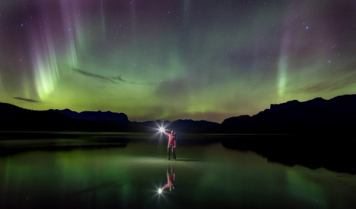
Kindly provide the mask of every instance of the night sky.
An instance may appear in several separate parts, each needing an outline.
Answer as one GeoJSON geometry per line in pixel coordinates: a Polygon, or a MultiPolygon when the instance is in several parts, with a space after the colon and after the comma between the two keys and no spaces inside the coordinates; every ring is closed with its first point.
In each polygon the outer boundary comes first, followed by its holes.
{"type": "Polygon", "coordinates": [[[69,108],[76,111],[95,110],[124,112],[133,120],[193,118],[220,121],[227,117],[242,114],[254,114],[266,108],[271,104],[297,99],[302,101],[316,97],[330,98],[337,95],[356,93],[356,0],[350,0],[216,0],[0,0],[0,100],[30,109],[60,109],[69,108]]]}

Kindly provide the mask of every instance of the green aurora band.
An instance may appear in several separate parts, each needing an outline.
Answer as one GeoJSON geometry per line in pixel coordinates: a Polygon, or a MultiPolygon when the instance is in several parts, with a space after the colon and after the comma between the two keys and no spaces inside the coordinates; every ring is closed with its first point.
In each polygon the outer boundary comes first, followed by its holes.
{"type": "Polygon", "coordinates": [[[31,109],[69,108],[76,111],[95,110],[125,112],[131,120],[170,119],[187,118],[220,121],[229,116],[244,114],[254,114],[266,108],[272,103],[278,103],[293,99],[305,100],[317,97],[329,98],[337,95],[356,93],[356,61],[355,57],[356,39],[356,3],[350,0],[340,1],[333,0],[317,1],[302,0],[296,1],[269,0],[264,1],[230,0],[80,0],[5,0],[0,3],[0,100],[31,109]]]}

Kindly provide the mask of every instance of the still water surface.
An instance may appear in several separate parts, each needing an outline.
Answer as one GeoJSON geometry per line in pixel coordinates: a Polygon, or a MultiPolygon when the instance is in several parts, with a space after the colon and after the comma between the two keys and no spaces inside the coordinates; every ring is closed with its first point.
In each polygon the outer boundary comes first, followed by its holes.
{"type": "Polygon", "coordinates": [[[125,148],[79,149],[67,151],[33,151],[0,157],[0,208],[114,208],[181,208],[185,207],[194,208],[296,208],[356,208],[356,176],[348,174],[332,172],[324,169],[313,170],[300,166],[291,167],[276,163],[272,163],[254,153],[226,149],[219,144],[214,144],[202,146],[180,146],[177,151],[178,157],[177,161],[170,161],[166,160],[165,146],[141,143],[131,143],[125,148]]]}

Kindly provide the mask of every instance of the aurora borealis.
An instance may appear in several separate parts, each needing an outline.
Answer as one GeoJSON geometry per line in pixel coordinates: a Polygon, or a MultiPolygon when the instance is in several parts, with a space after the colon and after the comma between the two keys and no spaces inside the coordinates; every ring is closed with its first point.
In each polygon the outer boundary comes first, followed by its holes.
{"type": "Polygon", "coordinates": [[[60,109],[69,108],[77,111],[88,110],[107,110],[126,113],[133,120],[192,118],[220,121],[229,116],[244,114],[254,114],[266,108],[272,103],[278,103],[294,99],[303,100],[319,97],[327,98],[356,92],[356,2],[352,0],[294,0],[289,1],[281,0],[115,0],[1,0],[0,5],[0,101],[32,109],[60,109]]]}

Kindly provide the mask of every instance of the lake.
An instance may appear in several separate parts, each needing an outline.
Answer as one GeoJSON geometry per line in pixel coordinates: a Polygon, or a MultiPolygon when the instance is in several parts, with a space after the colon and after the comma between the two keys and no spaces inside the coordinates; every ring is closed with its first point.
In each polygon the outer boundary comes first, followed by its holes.
{"type": "MultiPolygon", "coordinates": [[[[35,150],[0,156],[0,208],[73,208],[77,209],[86,208],[179,208],[187,207],[192,208],[292,208],[356,208],[356,176],[350,174],[333,172],[322,168],[313,170],[302,166],[286,166],[282,164],[269,162],[264,158],[252,152],[244,152],[226,149],[219,143],[213,143],[206,145],[191,145],[179,146],[177,150],[177,161],[167,161],[166,156],[166,149],[163,143],[153,143],[133,142],[124,147],[106,147],[86,149],[56,150],[35,150]],[[159,189],[166,185],[164,191],[159,189]]],[[[19,141],[17,145],[25,142],[19,141]]],[[[32,143],[27,141],[27,145],[32,143]]]]}

